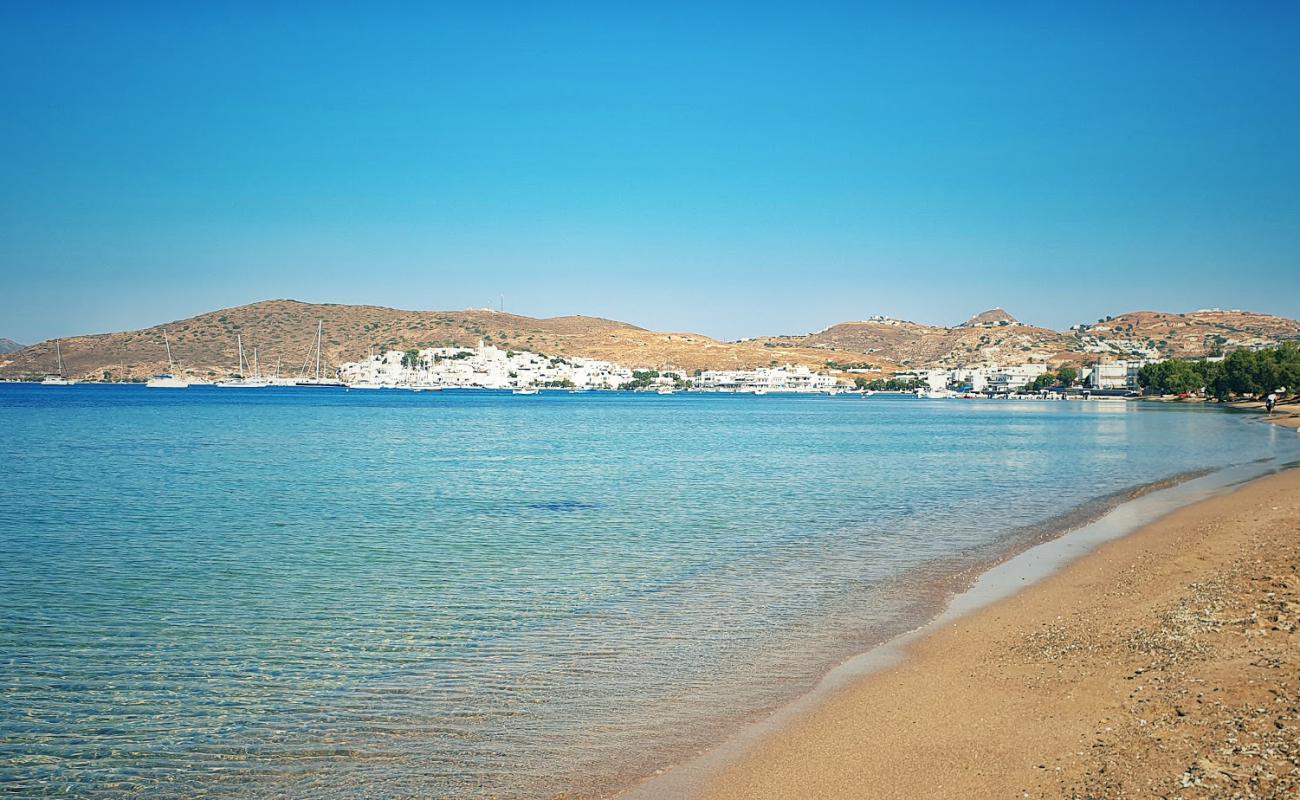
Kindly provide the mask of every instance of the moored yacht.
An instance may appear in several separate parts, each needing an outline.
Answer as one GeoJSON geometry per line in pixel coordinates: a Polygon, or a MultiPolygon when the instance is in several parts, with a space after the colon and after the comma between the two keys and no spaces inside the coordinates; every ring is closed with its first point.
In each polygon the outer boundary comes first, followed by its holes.
{"type": "Polygon", "coordinates": [[[41,382],[42,385],[67,386],[76,384],[76,380],[66,378],[63,364],[61,356],[61,348],[60,341],[56,338],[56,351],[58,366],[58,375],[46,375],[41,382]]]}
{"type": "Polygon", "coordinates": [[[255,369],[253,377],[247,377],[245,369],[247,365],[242,346],[242,335],[237,334],[238,352],[238,365],[239,377],[216,382],[215,386],[223,388],[262,388],[269,385],[269,381],[262,379],[255,369]]]}
{"type": "Polygon", "coordinates": [[[532,386],[521,386],[512,390],[512,394],[519,395],[538,395],[540,390],[536,387],[532,386]]]}
{"type": "Polygon", "coordinates": [[[164,341],[169,364],[169,372],[152,376],[146,383],[147,388],[173,388],[177,389],[188,388],[189,382],[182,378],[176,378],[173,358],[170,349],[169,340],[165,329],[163,329],[164,341]]]}
{"type": "Polygon", "coordinates": [[[315,356],[315,377],[300,377],[294,384],[300,387],[331,388],[346,388],[346,384],[338,379],[322,378],[321,365],[321,352],[323,329],[323,320],[318,320],[318,332],[314,348],[308,354],[307,360],[304,364],[303,372],[306,372],[306,363],[310,361],[313,351],[315,356]]]}

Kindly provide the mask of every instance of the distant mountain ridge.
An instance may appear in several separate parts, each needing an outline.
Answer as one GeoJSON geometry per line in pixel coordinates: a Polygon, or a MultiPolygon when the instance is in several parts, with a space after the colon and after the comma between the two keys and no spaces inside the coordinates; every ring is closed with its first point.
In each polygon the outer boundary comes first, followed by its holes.
{"type": "Polygon", "coordinates": [[[11,339],[5,338],[0,338],[0,355],[18,351],[25,346],[11,339]]]}
{"type": "MultiPolygon", "coordinates": [[[[835,324],[816,333],[725,342],[697,333],[654,332],[628,323],[595,317],[571,316],[538,319],[485,309],[457,311],[412,311],[365,305],[311,304],[290,300],[271,300],[215,311],[141,330],[62,338],[61,343],[66,374],[81,379],[140,379],[167,369],[162,330],[167,329],[178,372],[195,377],[222,377],[236,371],[238,335],[250,360],[257,354],[263,372],[294,376],[305,366],[320,320],[324,325],[323,358],[328,368],[386,349],[476,345],[481,341],[507,349],[610,360],[633,368],[736,369],[791,363],[832,371],[876,369],[888,373],[910,369],[1028,362],[1081,363],[1101,357],[1205,356],[1234,349],[1300,339],[1300,323],[1284,318],[1242,311],[1204,310],[1186,313],[1131,312],[1062,332],[1021,323],[1003,309],[990,309],[955,327],[934,326],[882,317],[835,324]]],[[[49,340],[0,355],[0,378],[32,378],[56,369],[55,344],[49,340]]]]}

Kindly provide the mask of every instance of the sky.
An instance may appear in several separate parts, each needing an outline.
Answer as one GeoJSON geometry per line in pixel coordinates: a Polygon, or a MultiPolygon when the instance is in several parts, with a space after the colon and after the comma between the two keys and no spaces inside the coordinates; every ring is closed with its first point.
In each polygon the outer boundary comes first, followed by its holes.
{"type": "Polygon", "coordinates": [[[1284,3],[646,3],[57,3],[8,0],[0,18],[0,335],[29,343],[52,337],[141,327],[271,297],[437,310],[492,306],[531,316],[584,314],[724,338],[806,332],[875,314],[949,325],[997,305],[1024,321],[1059,328],[1134,309],[1243,308],[1300,318],[1300,3],[1284,3]]]}

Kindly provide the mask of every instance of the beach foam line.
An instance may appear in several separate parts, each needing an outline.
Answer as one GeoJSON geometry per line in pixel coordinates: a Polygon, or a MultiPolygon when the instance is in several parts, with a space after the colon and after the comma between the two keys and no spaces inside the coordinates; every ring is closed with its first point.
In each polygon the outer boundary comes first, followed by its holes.
{"type": "Polygon", "coordinates": [[[1177,510],[1229,493],[1251,481],[1296,467],[1297,463],[1271,458],[1231,466],[1152,491],[1137,491],[1135,496],[1087,523],[1016,553],[980,573],[966,589],[955,594],[940,614],[920,626],[846,660],[830,670],[812,690],[791,701],[761,721],[748,724],[725,741],[690,760],[665,769],[617,795],[622,800],[674,800],[698,796],[725,770],[741,761],[772,735],[784,730],[839,693],[873,675],[904,663],[910,647],[974,612],[995,605],[1040,582],[1109,542],[1135,533],[1177,510]]]}

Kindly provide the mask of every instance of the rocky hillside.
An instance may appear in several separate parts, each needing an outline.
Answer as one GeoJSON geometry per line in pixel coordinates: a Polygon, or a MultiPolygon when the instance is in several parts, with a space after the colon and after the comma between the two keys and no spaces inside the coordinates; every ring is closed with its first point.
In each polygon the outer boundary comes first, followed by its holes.
{"type": "Polygon", "coordinates": [[[1083,363],[1102,357],[1206,357],[1238,348],[1300,339],[1300,324],[1294,320],[1249,312],[1209,310],[1186,313],[1134,312],[1104,319],[1063,332],[1023,324],[1001,308],[984,312],[953,328],[927,325],[881,317],[839,324],[810,335],[764,339],[769,345],[864,353],[866,358],[899,364],[906,368],[972,366],[1026,362],[1083,363]]]}
{"type": "Polygon", "coordinates": [[[1155,357],[1167,356],[1198,357],[1217,354],[1243,347],[1266,345],[1282,341],[1300,339],[1300,322],[1274,316],[1241,311],[1225,311],[1214,309],[1182,314],[1144,311],[1128,313],[1098,321],[1094,324],[1080,327],[1076,332],[1084,350],[1134,354],[1155,357]]]}
{"type": "Polygon", "coordinates": [[[774,345],[865,353],[866,357],[899,364],[905,368],[970,366],[989,363],[1015,363],[1030,361],[1068,360],[1077,343],[1076,336],[1023,324],[999,308],[977,315],[962,325],[950,328],[879,317],[837,324],[816,333],[797,337],[783,337],[764,340],[774,345]]]}
{"type": "MultiPolygon", "coordinates": [[[[481,342],[547,354],[600,358],[636,368],[747,368],[789,363],[836,371],[873,369],[888,373],[906,369],[1021,363],[1032,361],[1085,363],[1103,354],[1117,356],[1206,356],[1240,347],[1300,338],[1300,322],[1267,315],[1219,310],[1186,313],[1133,312],[1061,332],[1021,323],[1003,309],[988,310],[955,327],[932,326],[882,317],[841,323],[812,334],[725,342],[695,333],[658,333],[619,321],[579,316],[537,319],[484,309],[460,311],[409,311],[371,306],[309,304],[288,300],[273,300],[213,312],[137,331],[65,338],[61,342],[66,374],[81,379],[141,379],[167,368],[162,331],[167,330],[179,372],[194,377],[220,378],[235,372],[239,335],[251,360],[255,348],[264,372],[272,372],[279,363],[281,375],[297,375],[309,358],[319,320],[324,322],[323,362],[328,373],[340,362],[359,359],[374,350],[437,346],[471,346],[481,342]]],[[[56,369],[54,342],[47,341],[0,356],[0,378],[36,378],[56,369]]]]}
{"type": "MultiPolygon", "coordinates": [[[[270,374],[279,363],[281,375],[296,376],[308,361],[315,339],[318,320],[324,322],[323,362],[328,373],[340,362],[359,359],[372,351],[438,346],[472,346],[480,342],[552,355],[569,355],[604,359],[639,368],[743,368],[790,362],[824,369],[827,353],[817,348],[792,347],[772,348],[758,342],[723,342],[695,333],[656,333],[627,323],[592,317],[574,316],[537,319],[484,309],[448,312],[400,310],[373,306],[309,304],[288,300],[273,300],[222,310],[141,330],[61,339],[66,374],[81,379],[140,379],[167,369],[163,330],[169,337],[177,371],[192,377],[222,378],[237,369],[237,336],[241,336],[250,361],[255,348],[263,371],[270,374]]],[[[35,377],[56,370],[55,345],[49,340],[0,357],[0,378],[35,377]]]]}

